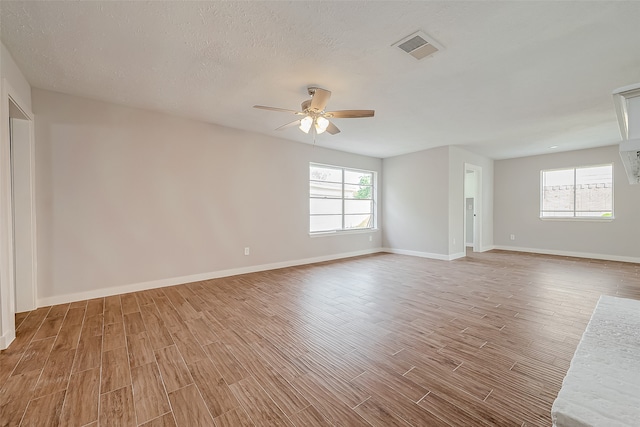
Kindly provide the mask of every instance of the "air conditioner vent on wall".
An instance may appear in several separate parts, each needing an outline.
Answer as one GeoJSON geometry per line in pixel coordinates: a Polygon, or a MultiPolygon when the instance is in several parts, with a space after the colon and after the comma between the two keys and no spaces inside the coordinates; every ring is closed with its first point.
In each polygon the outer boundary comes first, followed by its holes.
{"type": "Polygon", "coordinates": [[[614,100],[620,128],[621,134],[623,140],[620,145],[620,155],[630,183],[633,184],[640,184],[640,83],[620,88],[613,92],[614,100]]]}
{"type": "Polygon", "coordinates": [[[443,48],[422,32],[418,31],[393,44],[392,46],[396,46],[416,59],[419,60],[429,56],[437,52],[443,48]]]}
{"type": "Polygon", "coordinates": [[[620,155],[624,166],[628,176],[629,182],[632,184],[640,184],[640,139],[624,141],[620,144],[620,155]]]}

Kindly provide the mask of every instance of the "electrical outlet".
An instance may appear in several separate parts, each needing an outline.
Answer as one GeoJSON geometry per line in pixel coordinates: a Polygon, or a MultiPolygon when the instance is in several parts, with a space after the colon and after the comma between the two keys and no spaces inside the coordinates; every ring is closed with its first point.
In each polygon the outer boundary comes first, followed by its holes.
{"type": "Polygon", "coordinates": [[[372,237],[370,234],[369,239],[369,241],[372,242],[372,237]]]}
{"type": "Polygon", "coordinates": [[[455,246],[456,242],[456,240],[454,237],[453,239],[453,243],[455,246]]]}
{"type": "Polygon", "coordinates": [[[510,240],[513,241],[515,240],[515,234],[510,234],[510,240]]]}
{"type": "Polygon", "coordinates": [[[250,254],[250,249],[249,247],[245,247],[244,250],[244,254],[245,256],[250,254]]]}

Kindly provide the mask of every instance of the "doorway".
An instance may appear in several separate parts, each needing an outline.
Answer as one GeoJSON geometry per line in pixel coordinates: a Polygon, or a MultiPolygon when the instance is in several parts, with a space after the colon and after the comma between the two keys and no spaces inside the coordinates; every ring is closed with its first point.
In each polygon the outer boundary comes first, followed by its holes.
{"type": "Polygon", "coordinates": [[[15,290],[15,313],[36,309],[35,253],[35,212],[33,208],[34,186],[33,177],[33,147],[31,143],[32,122],[27,114],[10,98],[9,103],[9,130],[11,165],[11,186],[13,249],[13,259],[15,290]]]}
{"type": "Polygon", "coordinates": [[[15,313],[35,309],[37,305],[36,292],[36,272],[35,177],[34,118],[27,103],[22,102],[6,79],[2,79],[0,105],[0,335],[0,349],[4,349],[15,339],[15,313]]]}
{"type": "Polygon", "coordinates": [[[481,252],[482,220],[482,167],[465,163],[464,174],[464,225],[465,247],[470,248],[474,252],[481,252]]]}
{"type": "Polygon", "coordinates": [[[469,197],[469,195],[465,195],[465,216],[466,228],[465,247],[473,247],[474,239],[474,226],[475,204],[475,197],[469,197]]]}

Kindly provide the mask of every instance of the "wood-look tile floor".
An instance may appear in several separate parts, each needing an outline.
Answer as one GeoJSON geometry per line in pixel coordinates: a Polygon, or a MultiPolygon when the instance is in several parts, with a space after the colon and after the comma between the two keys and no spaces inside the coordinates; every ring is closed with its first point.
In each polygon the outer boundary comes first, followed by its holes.
{"type": "Polygon", "coordinates": [[[0,424],[4,426],[332,426],[550,426],[550,409],[578,343],[600,294],[640,299],[640,265],[493,251],[450,262],[383,254],[238,276],[48,307],[16,315],[17,338],[0,356],[0,424]]]}

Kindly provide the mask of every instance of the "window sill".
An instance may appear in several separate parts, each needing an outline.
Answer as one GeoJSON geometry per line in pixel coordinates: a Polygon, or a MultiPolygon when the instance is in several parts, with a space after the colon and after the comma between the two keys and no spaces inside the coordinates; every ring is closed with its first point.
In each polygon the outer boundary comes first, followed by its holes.
{"type": "Polygon", "coordinates": [[[311,238],[321,237],[334,236],[343,235],[358,234],[362,234],[378,232],[380,230],[377,228],[370,228],[366,229],[346,230],[342,230],[323,232],[318,232],[308,233],[311,238]]]}
{"type": "Polygon", "coordinates": [[[570,217],[565,218],[561,217],[546,217],[544,218],[540,217],[539,219],[543,221],[559,221],[563,222],[567,221],[584,222],[611,222],[616,218],[612,217],[599,218],[595,217],[588,218],[570,217]]]}

